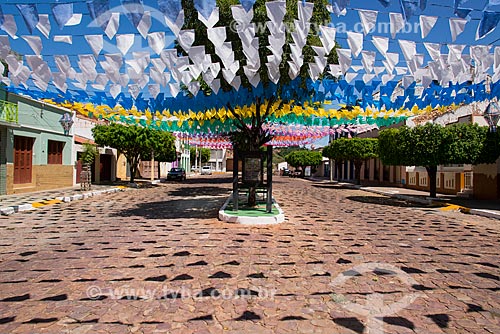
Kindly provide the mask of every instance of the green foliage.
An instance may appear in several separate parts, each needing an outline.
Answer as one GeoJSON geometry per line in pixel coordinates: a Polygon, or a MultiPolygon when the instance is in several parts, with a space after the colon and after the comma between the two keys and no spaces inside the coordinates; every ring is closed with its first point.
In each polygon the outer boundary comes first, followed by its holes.
{"type": "Polygon", "coordinates": [[[339,162],[347,160],[352,160],[355,167],[355,176],[358,183],[360,182],[360,172],[363,162],[368,159],[377,157],[378,147],[378,140],[374,138],[352,138],[350,139],[344,138],[336,139],[328,146],[323,149],[323,156],[333,159],[339,162]]]}
{"type": "Polygon", "coordinates": [[[307,150],[299,150],[289,153],[285,158],[286,162],[290,165],[294,167],[302,167],[303,171],[305,166],[317,166],[321,164],[322,160],[322,156],[320,152],[307,150]]]}
{"type": "Polygon", "coordinates": [[[500,142],[498,133],[490,133],[486,127],[481,127],[475,124],[457,124],[445,127],[434,124],[428,124],[414,128],[402,127],[398,129],[382,130],[379,135],[379,155],[382,161],[386,165],[419,166],[426,167],[429,177],[431,197],[436,197],[436,187],[435,183],[437,166],[447,164],[467,164],[492,163],[496,161],[500,154],[500,142]]]}
{"type": "Polygon", "coordinates": [[[133,183],[140,159],[146,157],[150,156],[152,150],[154,150],[160,161],[170,161],[175,160],[175,148],[174,144],[175,140],[171,134],[157,130],[136,126],[126,126],[121,124],[113,123],[109,125],[97,125],[92,130],[95,142],[101,146],[109,146],[117,149],[119,152],[124,154],[130,167],[131,182],[133,183]]]}
{"type": "Polygon", "coordinates": [[[483,145],[480,151],[479,157],[474,161],[474,164],[488,164],[495,163],[498,158],[500,154],[500,132],[489,132],[485,126],[484,131],[485,132],[484,137],[483,145]]]}
{"type": "Polygon", "coordinates": [[[276,164],[286,161],[285,157],[290,153],[301,149],[297,146],[291,146],[293,147],[289,147],[277,148],[273,149],[273,163],[276,164]]]}
{"type": "MultiPolygon", "coordinates": [[[[198,154],[201,154],[201,162],[202,164],[206,163],[210,160],[211,150],[207,148],[198,148],[198,154]]],[[[190,157],[192,165],[195,165],[196,153],[196,149],[195,147],[191,147],[190,150],[190,157]]],[[[199,157],[198,160],[199,162],[199,157]]]]}
{"type": "MultiPolygon", "coordinates": [[[[311,29],[307,39],[307,43],[303,50],[304,62],[299,75],[303,80],[303,88],[305,88],[305,79],[309,76],[307,72],[308,68],[307,63],[314,63],[314,56],[316,55],[311,46],[323,46],[318,36],[319,25],[326,25],[332,21],[326,6],[330,2],[326,0],[314,1],[313,15],[311,19],[311,29]]],[[[264,86],[269,83],[266,64],[268,56],[272,54],[268,47],[268,40],[269,32],[265,22],[269,20],[266,13],[265,0],[257,0],[253,6],[254,16],[252,22],[256,23],[256,36],[259,42],[259,54],[261,66],[259,73],[264,86]]],[[[242,65],[246,64],[246,57],[243,52],[243,48],[231,12],[231,6],[240,4],[238,0],[216,0],[219,11],[219,20],[216,26],[226,26],[226,41],[232,43],[235,59],[242,65]]],[[[204,45],[206,54],[212,54],[212,60],[220,63],[220,59],[215,53],[214,45],[208,39],[206,26],[198,18],[198,13],[194,8],[193,0],[182,0],[185,17],[183,29],[195,29],[195,40],[193,45],[204,45]]],[[[284,22],[287,27],[286,36],[286,43],[283,49],[282,61],[280,67],[280,76],[279,89],[290,81],[288,73],[290,56],[291,51],[288,44],[293,42],[290,28],[294,27],[294,20],[298,19],[297,1],[287,1],[284,22]]],[[[237,73],[241,78],[243,87],[253,89],[243,70],[241,65],[237,73]]],[[[336,48],[340,46],[337,44],[328,56],[328,63],[338,63],[336,48]]],[[[225,81],[221,72],[217,75],[221,82],[221,86],[224,91],[230,90],[231,86],[225,81]]],[[[207,95],[211,94],[211,90],[200,77],[201,89],[207,95]]],[[[180,45],[176,41],[176,48],[180,54],[187,55],[180,45]]]]}
{"type": "Polygon", "coordinates": [[[380,132],[379,137],[379,154],[382,161],[385,165],[422,166],[436,166],[446,164],[463,164],[494,163],[500,154],[499,137],[498,133],[490,133],[487,127],[481,127],[476,124],[456,124],[445,127],[433,124],[428,124],[414,128],[402,127],[398,129],[387,129],[380,132]]]}
{"type": "Polygon", "coordinates": [[[84,143],[83,146],[83,151],[81,154],[80,160],[81,160],[83,164],[92,164],[99,153],[98,149],[97,149],[96,145],[95,145],[88,143],[84,143]]]}
{"type": "Polygon", "coordinates": [[[349,139],[345,138],[342,138],[335,140],[328,146],[323,149],[323,156],[336,160],[342,161],[345,160],[364,160],[377,157],[377,152],[378,140],[374,138],[353,138],[349,139]]]}
{"type": "MultiPolygon", "coordinates": [[[[164,162],[169,162],[177,160],[177,154],[175,146],[175,137],[171,133],[163,131],[157,130],[151,130],[150,134],[152,137],[151,143],[153,144],[152,150],[154,153],[154,157],[155,161],[164,162]]],[[[151,160],[151,150],[146,150],[141,156],[141,160],[151,160]]]]}

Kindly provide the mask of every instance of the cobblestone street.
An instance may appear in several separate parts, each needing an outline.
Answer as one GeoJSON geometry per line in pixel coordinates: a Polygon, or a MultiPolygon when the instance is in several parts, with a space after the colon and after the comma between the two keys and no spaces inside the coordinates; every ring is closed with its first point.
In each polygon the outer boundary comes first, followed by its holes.
{"type": "Polygon", "coordinates": [[[500,333],[500,224],[497,220],[428,208],[357,190],[343,189],[331,184],[277,177],[273,186],[275,198],[285,212],[287,222],[276,226],[253,227],[222,223],[215,217],[230,191],[231,179],[214,176],[177,183],[165,183],[147,189],[134,189],[69,203],[64,203],[0,218],[0,333],[367,333],[472,333],[500,333]]]}

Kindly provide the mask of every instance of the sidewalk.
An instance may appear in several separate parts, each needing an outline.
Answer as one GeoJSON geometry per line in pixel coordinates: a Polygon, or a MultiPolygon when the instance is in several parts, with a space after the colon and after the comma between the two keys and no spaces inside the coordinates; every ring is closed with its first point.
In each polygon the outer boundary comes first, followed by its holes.
{"type": "Polygon", "coordinates": [[[50,205],[78,200],[113,192],[123,191],[126,187],[125,186],[111,185],[92,185],[92,189],[87,191],[82,191],[79,186],[67,188],[19,194],[5,195],[0,196],[0,215],[8,215],[22,211],[31,210],[50,205]]]}
{"type": "MultiPolygon", "coordinates": [[[[451,195],[438,194],[436,198],[429,198],[429,192],[420,191],[411,189],[395,187],[377,186],[361,186],[350,183],[341,182],[333,181],[340,186],[352,188],[383,195],[394,198],[422,204],[431,205],[442,206],[441,210],[455,210],[467,213],[496,219],[500,219],[500,201],[488,200],[478,200],[458,197],[451,195]]],[[[330,183],[329,179],[323,178],[308,178],[312,181],[319,182],[330,183]]]]}

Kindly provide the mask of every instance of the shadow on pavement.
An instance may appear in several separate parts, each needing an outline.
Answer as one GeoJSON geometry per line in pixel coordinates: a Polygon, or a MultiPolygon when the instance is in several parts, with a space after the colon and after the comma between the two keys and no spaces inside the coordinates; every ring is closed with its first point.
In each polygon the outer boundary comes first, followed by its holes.
{"type": "Polygon", "coordinates": [[[136,205],[136,207],[117,213],[118,216],[125,217],[131,217],[136,216],[148,219],[209,219],[218,217],[218,211],[226,199],[225,197],[215,197],[213,198],[208,198],[198,199],[194,198],[180,199],[174,199],[165,201],[142,203],[136,205]]]}
{"type": "Polygon", "coordinates": [[[117,214],[123,217],[130,217],[134,216],[143,217],[147,219],[209,219],[218,217],[218,211],[230,193],[230,178],[209,177],[204,178],[196,178],[178,182],[174,181],[166,181],[175,183],[175,188],[166,189],[166,199],[161,201],[151,202],[139,203],[134,207],[123,211],[117,214]]]}
{"type": "Polygon", "coordinates": [[[230,189],[228,188],[210,186],[190,187],[182,187],[182,186],[174,190],[168,191],[168,195],[176,197],[181,197],[186,198],[184,197],[203,196],[214,196],[229,195],[230,189]]]}
{"type": "Polygon", "coordinates": [[[427,208],[431,206],[417,203],[394,198],[387,197],[371,196],[350,196],[345,198],[349,200],[363,203],[389,206],[404,207],[423,208],[427,208]]]}

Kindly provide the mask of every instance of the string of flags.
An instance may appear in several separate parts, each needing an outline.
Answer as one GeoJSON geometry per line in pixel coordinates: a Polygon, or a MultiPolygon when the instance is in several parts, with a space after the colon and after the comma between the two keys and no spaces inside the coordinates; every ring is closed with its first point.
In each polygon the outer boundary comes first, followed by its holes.
{"type": "MultiPolygon", "coordinates": [[[[142,0],[121,0],[121,12],[111,7],[110,0],[87,0],[88,12],[77,13],[72,3],[50,2],[50,13],[40,13],[37,4],[0,4],[0,68],[0,79],[10,90],[50,101],[92,116],[125,121],[152,121],[140,117],[148,113],[167,113],[160,125],[169,129],[194,129],[213,118],[224,131],[230,129],[231,117],[223,110],[228,102],[236,103],[244,110],[251,107],[256,97],[269,98],[277,89],[283,62],[288,63],[290,83],[284,90],[284,97],[296,103],[272,115],[277,122],[286,120],[296,124],[324,123],[331,127],[331,121],[381,124],[440,106],[446,106],[483,100],[492,96],[500,96],[500,46],[490,45],[441,44],[424,41],[436,24],[438,17],[423,14],[427,6],[427,0],[399,0],[401,12],[389,12],[391,38],[372,33],[382,13],[374,10],[357,9],[363,32],[346,31],[348,48],[334,48],[340,32],[332,25],[319,25],[320,46],[313,46],[314,62],[305,63],[303,50],[311,33],[310,24],[314,9],[314,2],[298,1],[293,30],[287,43],[286,1],[281,0],[265,2],[267,35],[266,47],[270,52],[262,65],[259,55],[262,51],[258,35],[259,22],[254,22],[253,1],[242,1],[230,9],[237,28],[238,42],[227,41],[228,26],[219,26],[220,13],[215,1],[194,1],[199,21],[206,27],[208,42],[214,46],[215,54],[208,54],[205,45],[195,45],[196,33],[191,29],[184,29],[185,15],[180,0],[158,0],[154,8],[145,6],[142,0]],[[417,15],[423,42],[395,38],[408,20],[417,15]],[[363,110],[324,112],[321,103],[357,105],[363,110]],[[316,91],[313,97],[302,95],[299,75],[303,66],[307,66],[308,88],[316,91]],[[72,45],[81,36],[90,50],[88,54],[74,54],[72,45]],[[169,30],[154,31],[154,10],[158,11],[169,30]],[[16,51],[19,37],[28,45],[32,53],[20,56],[16,51]],[[53,54],[49,44],[68,45],[70,52],[53,54]],[[63,30],[75,26],[84,28],[82,36],[67,34],[63,30]],[[138,32],[121,31],[124,16],[138,32]],[[262,66],[266,67],[270,84],[265,86],[259,72],[262,66]],[[213,94],[201,94],[200,76],[213,94]],[[337,52],[338,64],[327,63],[330,52],[337,52]],[[241,63],[235,56],[235,48],[241,48],[245,57],[241,63]],[[171,44],[173,37],[185,52],[182,56],[171,44]],[[233,88],[230,92],[221,92],[221,79],[233,88]],[[83,27],[82,18],[87,15],[92,19],[91,27],[83,27]],[[390,42],[398,45],[400,52],[389,52],[390,42]],[[252,89],[242,87],[243,74],[251,85],[252,89]],[[289,56],[285,59],[284,47],[288,42],[289,56]],[[115,108],[122,108],[130,112],[115,112],[115,108]],[[324,80],[325,73],[336,79],[324,80]],[[138,50],[135,46],[142,43],[146,45],[138,50]],[[95,105],[94,110],[89,111],[88,104],[95,105]],[[9,75],[3,76],[7,65],[9,75]],[[24,24],[29,34],[23,34],[24,24]],[[382,56],[382,66],[376,61],[382,56]]],[[[453,0],[453,16],[448,18],[452,44],[471,24],[470,17],[472,9],[466,7],[467,0],[453,0]]],[[[499,0],[488,0],[477,28],[476,39],[480,40],[493,31],[500,21],[499,0]]],[[[335,15],[344,15],[350,8],[350,0],[332,0],[327,8],[335,15]]],[[[392,0],[378,0],[383,7],[391,6],[392,0]]]]}

